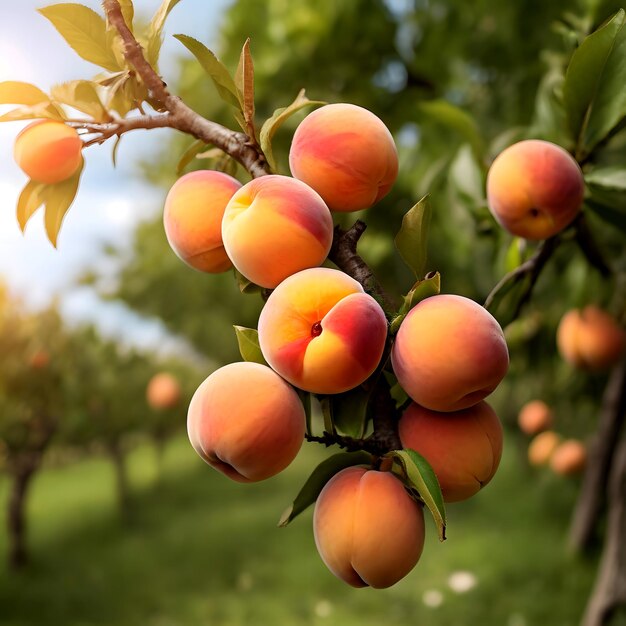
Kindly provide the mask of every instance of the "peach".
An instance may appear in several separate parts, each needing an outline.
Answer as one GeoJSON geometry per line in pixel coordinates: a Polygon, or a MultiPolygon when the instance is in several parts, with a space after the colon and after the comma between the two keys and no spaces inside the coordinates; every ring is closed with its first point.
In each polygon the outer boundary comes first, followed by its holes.
{"type": "Polygon", "coordinates": [[[168,242],[178,257],[190,266],[203,272],[218,273],[228,270],[232,265],[223,246],[221,231],[222,220],[226,206],[234,194],[242,186],[240,182],[228,175],[221,172],[208,170],[199,170],[184,175],[172,186],[166,198],[163,217],[165,231],[168,242]]]}
{"type": "Polygon", "coordinates": [[[521,431],[529,435],[534,435],[542,431],[547,430],[552,427],[553,419],[553,413],[549,406],[544,402],[540,400],[533,400],[525,404],[521,409],[518,415],[518,424],[521,431]]]}
{"type": "Polygon", "coordinates": [[[387,334],[387,322],[381,307],[370,295],[366,294],[359,283],[341,271],[325,268],[313,268],[294,274],[281,283],[270,295],[260,315],[258,326],[260,348],[266,360],[273,369],[295,386],[314,393],[333,394],[349,390],[364,382],[375,370],[382,356],[387,334]]]}
{"type": "Polygon", "coordinates": [[[572,156],[558,145],[542,140],[525,140],[510,146],[497,156],[489,170],[487,180],[487,199],[490,210],[500,225],[514,235],[533,240],[546,239],[558,233],[571,223],[580,211],[584,193],[584,182],[581,169],[572,156]]]}
{"type": "Polygon", "coordinates": [[[149,382],[147,387],[146,394],[147,401],[150,407],[157,410],[174,408],[180,400],[181,394],[180,384],[176,378],[167,372],[162,372],[154,375],[149,382]]]}
{"type": "Polygon", "coordinates": [[[263,480],[275,475],[287,467],[296,456],[303,442],[305,429],[305,415],[303,407],[295,390],[267,366],[251,362],[236,362],[217,369],[199,386],[192,398],[188,412],[188,436],[193,447],[204,461],[236,482],[251,482],[263,480]]]}
{"type": "Polygon", "coordinates": [[[501,328],[493,316],[477,303],[465,297],[448,294],[432,296],[420,302],[409,312],[399,328],[392,351],[391,358],[393,369],[401,386],[414,401],[422,406],[437,411],[455,411],[470,407],[484,398],[494,390],[507,372],[509,362],[507,345],[501,328]]]}
{"type": "Polygon", "coordinates": [[[289,154],[290,169],[294,177],[307,183],[321,195],[331,210],[347,212],[368,208],[386,195],[397,178],[398,170],[398,156],[392,135],[382,121],[368,110],[355,105],[339,103],[327,105],[309,114],[296,129],[289,154]]]}
{"type": "Polygon", "coordinates": [[[47,351],[43,350],[37,350],[32,356],[30,360],[30,367],[35,370],[39,370],[47,368],[50,363],[50,355],[47,351]]]}
{"type": "Polygon", "coordinates": [[[617,363],[622,357],[626,350],[626,334],[624,330],[612,316],[592,304],[581,310],[571,310],[562,317],[557,330],[557,347],[562,357],[573,366],[584,369],[595,370],[601,370],[609,368],[617,363]]]}
{"type": "Polygon", "coordinates": [[[553,471],[560,475],[569,476],[579,474],[585,467],[587,459],[587,453],[585,445],[580,441],[573,439],[569,439],[558,445],[551,456],[550,461],[550,466],[553,471]]]}
{"type": "Polygon", "coordinates": [[[315,542],[321,558],[334,575],[354,587],[386,588],[396,583],[410,572],[421,556],[425,535],[424,521],[422,509],[408,494],[399,479],[389,472],[380,472],[357,466],[344,469],[331,478],[322,490],[316,502],[313,521],[315,542]]]}
{"type": "Polygon", "coordinates": [[[553,431],[544,431],[533,438],[528,448],[528,459],[530,464],[534,466],[548,465],[555,450],[561,442],[561,437],[553,431]]]}
{"type": "Polygon", "coordinates": [[[425,457],[432,467],[439,481],[445,502],[454,502],[464,500],[474,495],[492,479],[499,465],[503,446],[503,430],[500,422],[493,409],[483,401],[465,410],[445,413],[436,412],[413,403],[405,410],[399,421],[399,434],[403,447],[413,449],[425,457]]]}
{"type": "Polygon", "coordinates": [[[17,135],[14,146],[14,157],[17,164],[33,181],[45,184],[54,184],[70,178],[80,167],[82,160],[82,150],[83,144],[76,130],[59,121],[49,120],[39,120],[28,125],[17,135]]]}
{"type": "Polygon", "coordinates": [[[226,252],[239,272],[252,282],[267,288],[274,288],[283,280],[298,271],[320,265],[325,259],[330,249],[333,236],[333,225],[330,211],[320,196],[307,185],[290,177],[275,175],[270,175],[252,180],[235,193],[226,208],[222,224],[222,235],[226,252]]]}

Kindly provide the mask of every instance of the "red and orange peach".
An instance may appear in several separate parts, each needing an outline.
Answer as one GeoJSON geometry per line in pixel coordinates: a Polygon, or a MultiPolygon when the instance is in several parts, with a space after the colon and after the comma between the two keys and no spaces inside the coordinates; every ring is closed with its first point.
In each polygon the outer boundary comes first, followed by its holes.
{"type": "Polygon", "coordinates": [[[528,449],[528,458],[530,465],[537,466],[547,465],[550,461],[551,457],[561,441],[561,437],[556,432],[548,430],[541,433],[534,437],[530,443],[528,449]]]}
{"type": "Polygon", "coordinates": [[[490,168],[487,179],[487,198],[489,207],[496,220],[507,230],[515,235],[533,240],[546,239],[558,233],[571,223],[580,211],[584,193],[584,182],[581,169],[572,156],[558,145],[542,140],[525,140],[508,147],[496,158],[490,168]]]}
{"type": "Polygon", "coordinates": [[[414,401],[422,406],[437,411],[457,411],[474,405],[493,391],[507,372],[509,362],[507,345],[501,328],[493,316],[477,303],[465,297],[449,294],[432,296],[420,302],[409,312],[399,328],[391,354],[392,366],[401,386],[414,401]]]}
{"type": "Polygon", "coordinates": [[[557,345],[559,352],[564,359],[575,367],[592,370],[601,370],[609,368],[617,363],[624,355],[626,351],[626,333],[612,316],[592,304],[581,310],[571,310],[562,317],[557,330],[557,345]]]}
{"type": "Polygon", "coordinates": [[[17,164],[33,181],[45,184],[54,184],[70,178],[79,168],[82,162],[82,151],[83,143],[75,129],[61,122],[53,120],[39,120],[28,125],[17,135],[14,146],[14,157],[17,164]]]}
{"type": "Polygon", "coordinates": [[[387,194],[395,181],[398,173],[398,158],[394,140],[384,123],[373,113],[356,105],[340,103],[327,105],[309,114],[296,129],[290,151],[289,160],[291,171],[294,177],[305,182],[317,191],[326,202],[331,210],[348,212],[368,208],[387,194]]]}
{"type": "Polygon", "coordinates": [[[499,465],[502,453],[503,441],[503,432],[499,419],[491,407],[484,401],[464,410],[446,413],[435,412],[413,403],[404,412],[399,422],[399,434],[403,447],[413,449],[425,457],[432,467],[439,481],[445,502],[452,502],[464,500],[474,495],[492,479],[499,465]]]}
{"type": "Polygon", "coordinates": [[[314,268],[299,272],[283,281],[270,295],[260,315],[258,327],[260,347],[266,360],[273,369],[295,386],[314,393],[335,394],[354,388],[366,380],[374,371],[382,356],[387,334],[387,322],[381,307],[370,295],[366,294],[359,283],[341,271],[325,268],[314,268]]]}
{"type": "Polygon", "coordinates": [[[221,367],[210,375],[197,389],[190,403],[187,422],[188,434],[192,446],[204,461],[233,480],[240,482],[252,482],[267,479],[285,469],[295,458],[303,442],[305,429],[305,415],[303,407],[295,390],[267,366],[251,362],[238,362],[221,367]]]}
{"type": "Polygon", "coordinates": [[[585,467],[587,460],[587,451],[585,445],[581,442],[575,439],[568,439],[558,445],[551,456],[550,461],[550,466],[553,471],[559,475],[568,476],[579,474],[585,467]]]}
{"type": "Polygon", "coordinates": [[[177,256],[190,266],[198,270],[209,273],[218,273],[228,270],[232,265],[223,246],[221,231],[222,220],[226,206],[237,190],[241,188],[241,183],[232,177],[221,172],[208,170],[200,170],[186,174],[176,181],[168,193],[165,203],[163,219],[166,236],[170,245],[177,256]]]}
{"type": "Polygon", "coordinates": [[[156,410],[169,409],[177,405],[181,396],[181,391],[179,382],[174,376],[166,372],[161,372],[154,375],[149,382],[146,391],[146,395],[147,401],[150,407],[156,410]]]}
{"type": "Polygon", "coordinates": [[[534,435],[552,427],[553,421],[553,413],[549,406],[544,402],[540,400],[533,400],[523,405],[518,415],[518,426],[525,434],[534,435]]]}
{"type": "Polygon", "coordinates": [[[316,502],[313,521],[316,546],[325,564],[335,576],[355,587],[385,588],[394,584],[409,573],[418,561],[423,550],[425,531],[422,509],[407,493],[402,483],[392,473],[370,470],[358,466],[345,469],[336,474],[323,488],[316,502]]]}
{"type": "Polygon", "coordinates": [[[270,175],[252,180],[235,193],[226,208],[222,224],[222,236],[226,252],[239,272],[252,282],[267,288],[274,288],[287,277],[301,270],[321,265],[330,250],[333,234],[333,225],[330,211],[320,196],[307,185],[288,176],[270,175]]]}

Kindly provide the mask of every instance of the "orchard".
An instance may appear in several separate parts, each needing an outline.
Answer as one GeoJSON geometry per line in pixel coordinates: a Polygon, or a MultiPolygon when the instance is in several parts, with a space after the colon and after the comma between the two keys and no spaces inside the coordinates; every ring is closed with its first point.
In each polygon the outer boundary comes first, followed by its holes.
{"type": "MultiPolygon", "coordinates": [[[[0,122],[27,121],[14,137],[13,158],[27,179],[17,201],[17,222],[22,230],[41,208],[47,235],[61,256],[71,240],[58,239],[93,153],[113,143],[113,161],[126,132],[169,128],[177,134],[153,168],[167,169],[170,182],[157,220],[137,230],[133,260],[121,273],[116,296],[141,311],[160,312],[170,330],[184,334],[222,365],[208,368],[193,393],[187,393],[192,378],[147,366],[138,356],[120,357],[111,345],[75,356],[77,368],[92,372],[94,385],[72,393],[99,421],[99,436],[117,467],[120,510],[127,511],[129,499],[122,440],[130,424],[162,442],[176,426],[185,428],[193,451],[237,494],[289,474],[310,447],[327,451],[297,491],[283,493],[286,509],[275,514],[281,528],[306,512],[312,519],[310,536],[335,585],[384,589],[432,574],[420,560],[425,549],[445,551],[463,529],[462,506],[480,508],[506,453],[517,445],[529,482],[559,481],[557,489],[577,493],[563,550],[593,559],[596,575],[580,623],[584,626],[618,624],[626,613],[626,168],[626,31],[626,11],[609,3],[580,3],[579,14],[557,12],[560,49],[545,50],[546,74],[520,79],[519,90],[533,84],[536,92],[521,117],[498,105],[504,96],[495,89],[485,98],[490,79],[447,76],[407,55],[403,86],[360,76],[366,85],[339,78],[332,61],[293,79],[291,57],[282,59],[286,80],[272,82],[271,41],[255,42],[253,19],[262,5],[244,15],[242,1],[232,9],[230,27],[251,28],[239,42],[227,28],[223,59],[188,34],[174,35],[187,55],[179,93],[159,71],[159,57],[166,20],[178,1],[164,0],[149,22],[136,18],[132,0],[104,0],[102,15],[79,4],[57,4],[39,10],[77,55],[101,68],[96,77],[59,84],[48,93],[20,80],[0,82],[0,105],[15,105],[0,122]],[[115,389],[122,379],[134,403],[141,394],[155,421],[147,428],[115,389]],[[158,253],[144,244],[159,241],[158,253]],[[207,106],[200,94],[211,88],[207,106]]],[[[431,40],[448,21],[419,21],[420,10],[362,1],[373,5],[418,46],[437,49],[431,40]]],[[[50,355],[40,348],[29,356],[32,377],[52,368],[50,355]]],[[[486,42],[492,32],[487,14],[480,23],[486,42]]],[[[462,46],[450,52],[458,61],[471,52],[462,46]]],[[[314,51],[323,61],[328,40],[314,51]]],[[[461,8],[457,19],[474,19],[461,8]]]]}

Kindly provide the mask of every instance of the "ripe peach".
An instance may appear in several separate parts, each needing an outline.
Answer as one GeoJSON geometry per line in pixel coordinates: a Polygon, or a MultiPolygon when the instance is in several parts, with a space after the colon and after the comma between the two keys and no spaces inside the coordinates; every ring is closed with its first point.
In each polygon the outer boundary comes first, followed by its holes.
{"type": "Polygon", "coordinates": [[[419,452],[430,463],[438,478],[445,501],[452,502],[464,500],[474,495],[492,479],[498,467],[502,455],[503,439],[502,427],[496,414],[486,402],[483,401],[465,410],[446,413],[435,412],[413,403],[404,412],[399,422],[399,435],[403,446],[419,452]]]}
{"type": "Polygon", "coordinates": [[[557,330],[557,347],[562,357],[573,366],[591,370],[599,370],[606,369],[617,363],[626,351],[626,333],[612,316],[593,305],[589,305],[582,310],[571,310],[562,317],[557,330]]]}
{"type": "Polygon", "coordinates": [[[409,496],[400,480],[389,472],[380,472],[356,466],[341,470],[324,486],[316,502],[313,521],[315,541],[322,560],[335,576],[355,587],[385,588],[394,584],[409,573],[421,556],[425,535],[423,512],[420,506],[409,496]]]}
{"type": "Polygon", "coordinates": [[[583,470],[586,464],[587,456],[586,446],[580,441],[574,439],[570,439],[563,442],[556,448],[551,456],[550,463],[551,469],[557,474],[566,476],[578,474],[583,470]]]}
{"type": "Polygon", "coordinates": [[[226,208],[222,224],[222,235],[226,252],[239,272],[252,282],[267,288],[274,288],[284,279],[300,270],[320,265],[325,259],[330,249],[333,235],[333,225],[330,211],[320,196],[304,183],[286,176],[270,175],[252,180],[235,193],[226,208]]]}
{"type": "Polygon", "coordinates": [[[414,401],[422,406],[437,411],[456,411],[476,404],[494,390],[507,372],[509,360],[507,346],[502,330],[494,317],[478,304],[465,297],[448,294],[432,296],[420,302],[411,310],[403,321],[397,334],[391,356],[392,366],[401,386],[414,401]]]}
{"type": "Polygon", "coordinates": [[[221,367],[210,375],[197,389],[190,403],[187,422],[189,439],[193,447],[205,462],[235,481],[242,482],[260,481],[279,473],[291,463],[300,449],[304,438],[305,424],[305,413],[296,391],[267,366],[251,362],[238,362],[221,367]]]}
{"type": "Polygon", "coordinates": [[[152,377],[147,386],[146,395],[149,406],[156,410],[173,408],[179,402],[181,394],[180,384],[175,377],[166,372],[161,372],[152,377]]]}
{"type": "Polygon", "coordinates": [[[533,438],[528,447],[528,460],[531,465],[536,466],[546,465],[549,463],[553,453],[561,441],[561,437],[553,431],[544,431],[533,438]]]}
{"type": "Polygon", "coordinates": [[[170,245],[179,258],[192,267],[206,273],[220,273],[233,266],[223,246],[221,231],[222,218],[227,204],[237,190],[242,186],[240,182],[228,175],[218,171],[200,170],[183,175],[172,187],[166,198],[163,217],[165,232],[170,245]]]}
{"type": "Polygon", "coordinates": [[[296,387],[316,393],[333,394],[349,390],[364,382],[374,371],[382,356],[387,334],[387,322],[381,307],[370,295],[366,294],[359,283],[341,271],[325,268],[314,268],[299,272],[283,281],[270,295],[260,315],[258,326],[260,348],[265,358],[272,368],[296,387]]]}
{"type": "Polygon", "coordinates": [[[294,135],[289,156],[290,169],[294,177],[307,183],[321,195],[331,210],[347,212],[368,208],[387,194],[398,175],[398,157],[393,138],[384,123],[370,111],[355,105],[342,103],[327,105],[309,114],[298,127],[294,135]]]}
{"type": "Polygon", "coordinates": [[[39,370],[47,368],[50,363],[50,354],[45,350],[37,350],[32,356],[30,360],[30,366],[32,369],[39,370]]]}
{"type": "Polygon", "coordinates": [[[540,400],[534,400],[525,404],[521,409],[518,415],[518,424],[521,431],[529,435],[534,435],[540,432],[548,429],[552,427],[553,419],[553,413],[549,406],[544,402],[540,400]]]}
{"type": "Polygon", "coordinates": [[[39,120],[28,125],[17,135],[14,146],[14,158],[19,167],[34,181],[45,184],[54,184],[70,178],[78,169],[82,161],[82,151],[83,144],[76,130],[59,121],[49,120],[39,120]]]}
{"type": "Polygon", "coordinates": [[[568,152],[556,144],[540,140],[525,140],[508,147],[494,160],[487,177],[487,198],[489,207],[496,220],[507,230],[513,234],[532,240],[546,239],[561,231],[573,221],[581,208],[584,192],[584,184],[582,172],[578,164],[568,152]]]}

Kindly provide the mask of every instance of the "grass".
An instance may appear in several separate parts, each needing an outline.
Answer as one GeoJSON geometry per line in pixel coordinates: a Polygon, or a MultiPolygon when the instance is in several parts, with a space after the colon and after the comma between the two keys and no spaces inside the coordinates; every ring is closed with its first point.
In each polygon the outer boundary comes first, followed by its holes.
{"type": "MultiPolygon", "coordinates": [[[[203,464],[182,435],[168,444],[162,481],[158,481],[154,453],[148,445],[137,448],[129,458],[134,503],[129,522],[124,524],[116,511],[113,472],[106,460],[96,458],[42,472],[34,482],[29,501],[29,543],[34,557],[27,570],[10,575],[0,561],[0,625],[81,626],[96,624],[158,626],[262,626],[339,624],[347,626],[426,624],[430,626],[572,626],[578,623],[593,580],[595,563],[569,556],[563,548],[568,517],[576,495],[576,484],[543,472],[529,472],[511,441],[498,474],[490,486],[471,501],[449,506],[448,540],[440,545],[432,523],[427,523],[427,542],[422,560],[409,576],[389,590],[353,589],[331,576],[319,559],[312,538],[310,509],[285,529],[276,529],[277,519],[315,463],[327,452],[309,443],[294,464],[278,477],[256,485],[235,485],[203,464]],[[470,571],[478,584],[466,593],[453,593],[447,581],[454,571],[470,571]],[[423,600],[441,601],[438,607],[428,607],[423,600]]],[[[6,502],[7,480],[0,476],[0,502],[6,502]]],[[[0,533],[0,557],[6,554],[6,538],[0,533]]]]}

